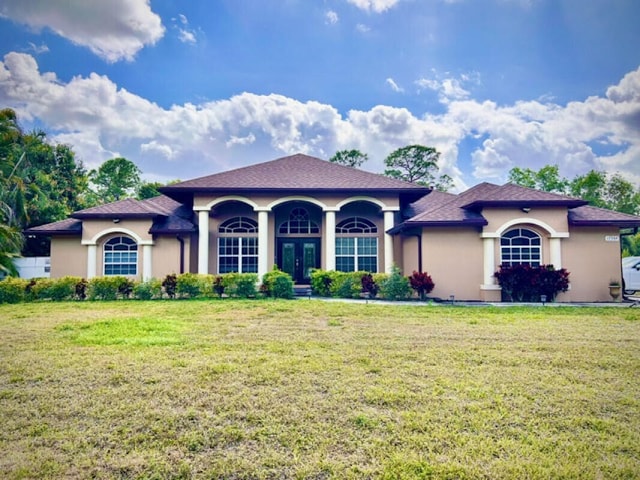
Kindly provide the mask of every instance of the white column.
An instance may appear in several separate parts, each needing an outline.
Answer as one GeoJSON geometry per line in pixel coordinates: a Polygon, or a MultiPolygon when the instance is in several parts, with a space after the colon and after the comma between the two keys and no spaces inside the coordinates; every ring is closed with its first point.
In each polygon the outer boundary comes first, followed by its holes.
{"type": "Polygon", "coordinates": [[[561,239],[553,237],[549,239],[550,253],[550,262],[554,267],[557,271],[562,268],[561,239]]]}
{"type": "Polygon", "coordinates": [[[327,210],[325,213],[325,270],[335,270],[336,265],[335,260],[335,248],[336,238],[335,234],[336,226],[336,212],[327,210]]]}
{"type": "Polygon", "coordinates": [[[198,273],[203,274],[208,274],[209,256],[209,210],[202,210],[197,213],[199,218],[198,225],[199,236],[198,255],[198,273]]]}
{"type": "Polygon", "coordinates": [[[268,273],[268,246],[269,242],[268,221],[268,211],[258,211],[258,271],[259,281],[261,282],[264,274],[268,273]]]}
{"type": "Polygon", "coordinates": [[[483,240],[484,253],[483,270],[483,283],[485,286],[494,285],[495,261],[495,238],[488,238],[484,237],[483,240]]]}
{"type": "Polygon", "coordinates": [[[93,244],[89,244],[87,247],[87,279],[93,278],[97,276],[97,245],[93,244]]]}
{"type": "Polygon", "coordinates": [[[393,236],[385,232],[394,227],[394,211],[384,211],[384,255],[385,273],[391,273],[394,262],[393,247],[393,236]]]}
{"type": "Polygon", "coordinates": [[[144,244],[142,248],[143,248],[143,255],[142,276],[142,280],[145,281],[152,279],[152,245],[148,244],[144,244]]]}

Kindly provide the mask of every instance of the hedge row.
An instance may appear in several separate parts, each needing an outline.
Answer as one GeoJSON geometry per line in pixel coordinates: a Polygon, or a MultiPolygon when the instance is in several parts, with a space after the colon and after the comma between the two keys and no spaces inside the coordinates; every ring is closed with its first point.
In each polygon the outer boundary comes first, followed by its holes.
{"type": "Polygon", "coordinates": [[[258,274],[247,274],[231,273],[220,275],[204,275],[188,273],[178,275],[174,274],[168,275],[162,280],[156,279],[140,282],[121,276],[97,277],[89,280],[70,276],[57,279],[40,278],[31,280],[9,277],[0,281],[0,303],[15,303],[33,301],[96,300],[136,299],[143,300],[185,298],[212,298],[221,297],[252,298],[259,295],[280,298],[293,298],[293,281],[289,275],[278,270],[274,270],[263,276],[263,282],[257,290],[258,274]]]}
{"type": "Polygon", "coordinates": [[[410,297],[415,293],[420,299],[424,299],[426,294],[431,292],[435,285],[429,275],[423,272],[415,272],[409,277],[403,276],[398,268],[394,267],[391,274],[379,273],[372,273],[360,271],[356,272],[344,272],[320,270],[314,270],[311,274],[311,285],[315,294],[326,297],[345,298],[360,298],[364,296],[368,298],[381,298],[389,300],[402,300],[410,297]]]}

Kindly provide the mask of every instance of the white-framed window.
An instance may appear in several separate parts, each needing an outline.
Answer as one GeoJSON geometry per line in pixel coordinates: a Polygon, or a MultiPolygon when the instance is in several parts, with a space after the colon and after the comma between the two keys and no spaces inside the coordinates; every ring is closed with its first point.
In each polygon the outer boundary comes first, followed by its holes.
{"type": "Polygon", "coordinates": [[[221,223],[218,230],[220,235],[218,239],[218,274],[235,272],[240,273],[257,273],[258,269],[258,225],[256,221],[247,217],[234,217],[221,223]]]}
{"type": "Polygon", "coordinates": [[[137,275],[138,251],[138,246],[134,239],[127,236],[120,236],[109,239],[104,246],[104,275],[137,275]]]}
{"type": "Polygon", "coordinates": [[[541,247],[541,238],[539,234],[532,230],[525,228],[514,228],[504,233],[501,238],[501,266],[528,265],[536,268],[541,265],[542,254],[541,247]]]}
{"type": "Polygon", "coordinates": [[[280,224],[279,231],[280,234],[319,234],[320,230],[317,224],[310,219],[308,211],[306,209],[298,207],[291,210],[288,220],[280,224]]]}
{"type": "Polygon", "coordinates": [[[377,226],[368,219],[360,217],[352,217],[342,221],[336,225],[336,271],[358,271],[377,272],[378,259],[377,261],[378,247],[377,226]]]}

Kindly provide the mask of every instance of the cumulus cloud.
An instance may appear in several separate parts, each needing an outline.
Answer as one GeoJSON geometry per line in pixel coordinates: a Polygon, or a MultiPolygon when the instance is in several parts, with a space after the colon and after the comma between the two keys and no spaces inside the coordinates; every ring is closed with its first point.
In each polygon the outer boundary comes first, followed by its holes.
{"type": "Polygon", "coordinates": [[[107,2],[100,0],[4,0],[0,6],[0,16],[25,24],[37,29],[48,28],[78,45],[87,47],[97,55],[110,62],[115,62],[123,59],[132,60],[138,51],[147,45],[153,45],[164,35],[164,29],[160,17],[151,11],[149,0],[111,0],[107,2]]]}
{"type": "Polygon", "coordinates": [[[325,20],[327,24],[334,25],[338,23],[339,19],[339,18],[338,14],[334,11],[330,10],[325,13],[325,20]]]}
{"type": "Polygon", "coordinates": [[[400,0],[346,0],[350,3],[360,9],[367,11],[372,11],[376,13],[381,13],[394,7],[400,0]]]}
{"type": "MultiPolygon", "coordinates": [[[[468,97],[450,100],[442,113],[418,116],[407,109],[380,105],[367,110],[352,110],[343,115],[330,105],[312,101],[303,102],[281,95],[262,95],[243,93],[226,99],[194,105],[189,103],[165,108],[120,88],[108,77],[95,74],[63,82],[52,73],[40,72],[36,61],[31,55],[13,52],[6,55],[0,65],[0,104],[15,108],[22,122],[36,120],[54,133],[52,139],[73,145],[80,158],[92,169],[108,158],[121,155],[137,162],[143,171],[158,178],[175,179],[178,164],[180,177],[189,178],[297,152],[328,158],[337,150],[355,148],[368,153],[370,158],[365,167],[373,171],[383,171],[383,158],[396,148],[410,144],[430,145],[441,152],[441,172],[453,177],[456,187],[461,190],[474,180],[505,181],[509,169],[515,166],[526,166],[536,169],[549,164],[559,164],[562,175],[572,178],[593,168],[622,172],[629,180],[640,184],[640,69],[628,74],[604,94],[563,105],[530,101],[501,105],[488,101],[479,102],[468,97]],[[472,142],[473,178],[460,170],[459,146],[464,142],[472,142]]],[[[446,91],[445,82],[432,80],[437,88],[446,91]]]]}
{"type": "Polygon", "coordinates": [[[446,104],[452,101],[465,99],[470,96],[470,92],[463,87],[462,85],[479,82],[475,74],[462,74],[459,78],[447,77],[443,77],[434,73],[435,78],[429,78],[425,77],[418,79],[415,83],[419,91],[427,89],[438,93],[440,102],[446,104]]]}

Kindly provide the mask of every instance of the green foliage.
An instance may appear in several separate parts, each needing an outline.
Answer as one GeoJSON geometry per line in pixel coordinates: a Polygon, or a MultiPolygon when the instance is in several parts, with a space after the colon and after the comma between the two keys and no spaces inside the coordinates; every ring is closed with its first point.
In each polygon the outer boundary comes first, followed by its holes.
{"type": "Polygon", "coordinates": [[[143,282],[136,283],[134,287],[133,292],[134,298],[141,300],[149,300],[162,298],[162,282],[157,279],[151,279],[151,280],[143,282]]]}
{"type": "Polygon", "coordinates": [[[435,285],[430,275],[425,272],[421,272],[413,271],[412,275],[409,278],[409,282],[411,287],[418,295],[421,300],[424,300],[426,295],[432,291],[435,285]]]}
{"type": "Polygon", "coordinates": [[[338,272],[318,269],[313,269],[311,272],[311,287],[315,294],[320,296],[327,297],[331,296],[331,286],[335,278],[338,274],[338,272]]]}
{"type": "Polygon", "coordinates": [[[355,168],[359,167],[368,160],[368,155],[356,149],[352,149],[350,150],[345,150],[337,151],[329,160],[330,162],[339,164],[355,168]]]}
{"type": "Polygon", "coordinates": [[[333,297],[342,298],[359,298],[362,291],[362,276],[367,272],[337,272],[330,286],[330,292],[333,297]]]}
{"type": "Polygon", "coordinates": [[[269,272],[263,275],[262,284],[260,290],[268,296],[275,298],[284,298],[288,299],[293,298],[293,294],[294,282],[290,275],[278,269],[275,265],[271,272],[269,272]]]}
{"type": "Polygon", "coordinates": [[[118,157],[106,161],[96,170],[92,170],[89,175],[94,194],[98,202],[103,203],[108,203],[132,197],[135,195],[140,185],[140,177],[141,171],[134,163],[125,158],[118,157]]]}
{"type": "Polygon", "coordinates": [[[242,298],[251,298],[256,296],[257,292],[256,286],[258,281],[258,275],[251,273],[229,273],[222,275],[223,279],[224,290],[227,295],[230,296],[242,298]]]}
{"type": "Polygon", "coordinates": [[[558,293],[567,291],[569,286],[569,273],[565,269],[555,270],[552,265],[544,265],[537,267],[532,267],[528,265],[516,265],[508,267],[501,266],[499,271],[494,274],[502,290],[503,301],[528,302],[541,302],[541,295],[546,295],[546,301],[553,301],[556,297],[558,293]]]}
{"type": "Polygon", "coordinates": [[[110,276],[106,277],[97,277],[90,279],[88,283],[87,296],[89,300],[116,300],[120,295],[120,298],[128,298],[133,290],[133,282],[128,278],[120,276],[110,276]]]}
{"type": "Polygon", "coordinates": [[[536,189],[547,192],[552,192],[565,194],[569,185],[567,180],[559,175],[559,169],[558,165],[547,165],[536,171],[529,168],[524,168],[515,167],[510,170],[508,180],[510,182],[518,185],[536,189]]]}
{"type": "Polygon", "coordinates": [[[202,292],[202,280],[198,274],[189,273],[185,273],[177,276],[176,287],[176,292],[178,296],[186,298],[191,298],[198,297],[202,292]]]}
{"type": "Polygon", "coordinates": [[[420,145],[411,145],[400,148],[391,153],[385,160],[385,168],[384,175],[394,178],[427,186],[432,186],[441,191],[446,191],[452,187],[452,179],[447,175],[435,176],[439,169],[438,164],[440,153],[433,148],[420,145]]]}
{"type": "Polygon", "coordinates": [[[38,279],[34,279],[29,283],[28,288],[29,297],[35,300],[45,300],[58,301],[71,300],[77,298],[76,289],[77,284],[82,280],[78,277],[67,276],[57,279],[42,278],[38,279]]]}
{"type": "Polygon", "coordinates": [[[380,284],[381,295],[386,299],[391,300],[402,300],[408,298],[411,293],[411,289],[408,278],[402,275],[400,269],[394,265],[392,269],[392,273],[380,284]]]}
{"type": "Polygon", "coordinates": [[[626,235],[622,236],[622,257],[636,256],[640,256],[640,233],[633,235],[626,235]]]}
{"type": "Polygon", "coordinates": [[[24,301],[26,297],[26,292],[29,281],[24,279],[8,277],[0,281],[0,304],[5,303],[19,303],[24,301]]]}

